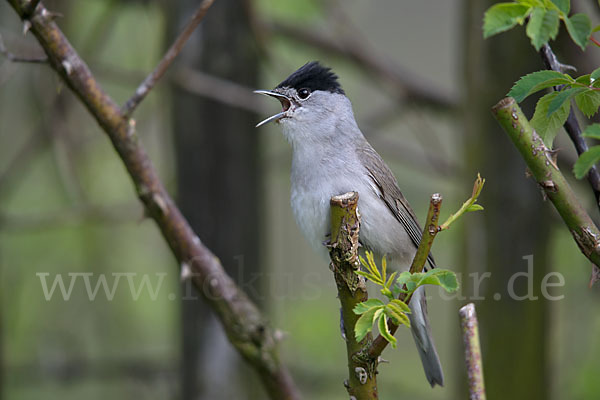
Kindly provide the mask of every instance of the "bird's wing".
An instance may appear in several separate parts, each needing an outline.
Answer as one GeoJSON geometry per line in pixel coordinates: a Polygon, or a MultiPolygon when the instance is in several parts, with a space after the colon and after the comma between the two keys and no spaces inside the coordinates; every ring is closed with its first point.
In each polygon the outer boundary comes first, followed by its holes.
{"type": "MultiPolygon", "coordinates": [[[[386,204],[396,218],[402,225],[417,248],[420,244],[422,236],[422,229],[419,224],[415,214],[408,202],[403,195],[392,172],[379,155],[366,141],[364,146],[359,146],[357,150],[360,159],[367,170],[372,181],[379,190],[379,196],[386,204]]],[[[435,269],[435,262],[431,253],[428,256],[429,265],[435,269]]]]}

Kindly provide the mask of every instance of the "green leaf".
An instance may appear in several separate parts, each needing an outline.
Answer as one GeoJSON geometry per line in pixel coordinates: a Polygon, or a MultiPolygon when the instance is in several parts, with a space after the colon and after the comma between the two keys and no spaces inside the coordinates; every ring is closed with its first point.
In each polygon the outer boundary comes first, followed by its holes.
{"type": "Polygon", "coordinates": [[[355,337],[357,342],[362,341],[367,334],[372,330],[373,325],[377,312],[383,310],[380,308],[372,308],[361,315],[357,321],[354,328],[355,337]]]}
{"type": "Polygon", "coordinates": [[[525,99],[528,96],[538,91],[551,86],[557,86],[561,84],[570,84],[573,80],[569,76],[556,71],[544,70],[534,72],[522,77],[517,81],[508,94],[508,96],[512,97],[519,103],[525,99]]]}
{"type": "Polygon", "coordinates": [[[587,126],[583,132],[582,131],[582,136],[596,139],[600,139],[600,124],[598,123],[594,123],[594,124],[587,126]]]}
{"type": "Polygon", "coordinates": [[[586,86],[590,86],[591,82],[591,74],[585,74],[587,75],[583,75],[575,79],[575,82],[586,86]]]}
{"type": "Polygon", "coordinates": [[[569,14],[570,8],[570,0],[551,0],[557,7],[565,16],[569,14]]]}
{"type": "Polygon", "coordinates": [[[583,153],[578,159],[573,167],[573,171],[577,179],[580,179],[584,177],[592,166],[596,164],[600,159],[600,146],[592,146],[589,150],[583,153]]]}
{"type": "Polygon", "coordinates": [[[411,313],[411,309],[410,308],[407,304],[402,301],[398,299],[395,299],[390,302],[390,303],[394,304],[398,307],[405,313],[411,313]]]}
{"type": "Polygon", "coordinates": [[[381,284],[381,280],[376,276],[367,272],[359,270],[355,270],[354,272],[358,275],[362,276],[371,281],[377,284],[381,284]]]}
{"type": "Polygon", "coordinates": [[[526,34],[531,40],[532,44],[537,51],[552,38],[555,39],[558,32],[559,24],[559,12],[556,10],[547,10],[540,7],[536,7],[531,14],[529,22],[527,25],[526,34]]]}
{"type": "Polygon", "coordinates": [[[587,88],[577,87],[573,87],[568,89],[566,89],[556,93],[558,94],[553,98],[548,107],[547,116],[549,117],[555,112],[562,107],[565,101],[570,100],[574,96],[583,91],[587,88]]]}
{"type": "Polygon", "coordinates": [[[389,288],[394,281],[396,276],[398,273],[398,271],[396,271],[392,273],[388,279],[388,280],[385,286],[387,288],[389,288]]]}
{"type": "Polygon", "coordinates": [[[473,204],[468,207],[467,206],[466,212],[470,212],[484,210],[484,207],[478,204],[473,204]]]}
{"type": "Polygon", "coordinates": [[[549,106],[552,101],[558,94],[558,92],[552,92],[539,99],[533,116],[530,123],[548,146],[551,147],[554,138],[558,130],[565,122],[568,116],[570,108],[570,102],[566,101],[562,103],[561,107],[548,118],[548,112],[549,106]]]}
{"type": "Polygon", "coordinates": [[[368,311],[374,307],[379,307],[384,306],[384,304],[381,300],[374,298],[372,298],[360,303],[356,304],[353,310],[354,313],[358,315],[362,314],[368,311]]]}
{"type": "Polygon", "coordinates": [[[526,5],[514,3],[499,3],[491,7],[485,12],[484,16],[483,33],[485,39],[496,34],[509,30],[517,24],[522,24],[530,9],[530,7],[526,5]]]}
{"type": "Polygon", "coordinates": [[[579,13],[580,14],[575,14],[569,18],[565,18],[564,21],[568,32],[574,42],[584,51],[588,41],[591,34],[591,23],[589,18],[587,15],[579,13]]]}
{"type": "Polygon", "coordinates": [[[379,331],[380,333],[392,346],[394,349],[396,346],[396,340],[392,335],[388,328],[385,314],[381,314],[379,318],[378,325],[379,331]]]}
{"type": "Polygon", "coordinates": [[[417,286],[421,286],[427,284],[435,285],[443,287],[447,292],[455,292],[458,288],[458,283],[457,278],[455,273],[449,270],[436,268],[429,271],[418,284],[417,286]]]}
{"type": "Polygon", "coordinates": [[[388,303],[385,309],[386,315],[397,325],[404,325],[410,328],[410,321],[407,315],[393,303],[388,303]]]}
{"type": "Polygon", "coordinates": [[[595,114],[600,106],[600,93],[595,90],[588,89],[585,91],[580,93],[575,96],[575,101],[578,108],[589,118],[595,114]]]}
{"type": "Polygon", "coordinates": [[[600,78],[600,68],[596,68],[590,75],[590,79],[593,81],[598,80],[596,79],[600,78]]]}

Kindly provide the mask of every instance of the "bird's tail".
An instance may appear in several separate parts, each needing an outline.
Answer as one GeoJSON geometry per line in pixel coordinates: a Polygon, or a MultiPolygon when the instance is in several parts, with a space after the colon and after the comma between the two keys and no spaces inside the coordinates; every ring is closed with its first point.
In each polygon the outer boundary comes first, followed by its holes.
{"type": "Polygon", "coordinates": [[[432,387],[437,384],[443,387],[444,379],[441,365],[432,337],[427,314],[427,307],[424,287],[420,287],[414,293],[410,302],[411,312],[409,315],[411,323],[411,329],[425,372],[426,377],[432,387]]]}

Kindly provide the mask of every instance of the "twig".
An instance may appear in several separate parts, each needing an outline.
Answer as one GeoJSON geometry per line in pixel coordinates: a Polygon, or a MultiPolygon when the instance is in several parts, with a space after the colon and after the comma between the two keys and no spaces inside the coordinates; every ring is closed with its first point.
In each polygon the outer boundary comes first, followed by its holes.
{"type": "Polygon", "coordinates": [[[172,81],[182,89],[187,91],[222,103],[231,106],[257,113],[265,113],[265,108],[262,103],[258,102],[256,96],[252,93],[253,89],[244,86],[229,80],[224,79],[185,67],[180,67],[172,75],[172,81]]]}
{"type": "MultiPolygon", "coordinates": [[[[588,148],[587,144],[581,134],[581,129],[575,115],[573,107],[571,107],[568,117],[564,124],[565,129],[574,145],[578,155],[580,155],[589,149],[588,148]]],[[[540,51],[540,54],[547,69],[553,70],[559,72],[564,72],[565,66],[558,61],[556,56],[549,45],[545,44],[540,51]]],[[[596,204],[600,209],[600,173],[595,165],[590,168],[590,169],[587,175],[588,180],[596,198],[596,204]]],[[[559,88],[555,86],[554,90],[559,90],[559,88]]]]}
{"type": "Polygon", "coordinates": [[[595,265],[600,265],[600,232],[580,203],[557,166],[552,153],[546,146],[543,141],[531,126],[529,122],[513,98],[508,97],[503,99],[492,108],[492,113],[518,149],[527,165],[529,170],[546,195],[551,201],[567,226],[583,254],[595,265]]]}
{"type": "MultiPolygon", "coordinates": [[[[144,205],[146,214],[155,220],[162,234],[184,271],[192,269],[187,275],[219,318],[230,341],[243,358],[252,365],[259,375],[271,399],[299,399],[299,394],[286,367],[281,363],[277,349],[278,337],[258,308],[225,272],[218,258],[200,241],[167,192],[159,178],[157,172],[135,132],[135,123],[123,116],[117,104],[105,92],[44,7],[41,2],[31,17],[31,30],[46,53],[51,66],[78,97],[109,137],[125,166],[137,190],[138,196],[144,205]]],[[[23,11],[19,0],[7,0],[22,19],[23,11]]]]}
{"type": "MultiPolygon", "coordinates": [[[[423,231],[422,238],[410,268],[410,273],[422,272],[429,256],[433,242],[439,230],[438,223],[442,201],[442,197],[438,192],[431,196],[429,208],[425,225],[423,231]]],[[[389,342],[380,333],[373,342],[368,351],[369,358],[375,361],[379,357],[389,342]]],[[[400,293],[398,299],[408,304],[411,298],[405,293],[400,293]]],[[[388,327],[391,334],[394,334],[398,327],[389,321],[388,327]]]]}
{"type": "Polygon", "coordinates": [[[460,308],[459,313],[465,350],[465,358],[469,384],[469,400],[485,400],[486,398],[483,375],[483,369],[482,360],[479,337],[478,324],[474,303],[470,303],[460,308]]]}
{"type": "Polygon", "coordinates": [[[0,34],[0,54],[4,55],[7,59],[13,62],[32,63],[45,63],[48,61],[46,57],[30,57],[18,56],[11,52],[9,52],[5,46],[2,36],[0,34]]]}
{"type": "Polygon", "coordinates": [[[346,341],[349,375],[346,385],[350,398],[358,400],[377,399],[377,382],[376,377],[377,359],[367,359],[363,355],[372,338],[369,332],[361,342],[356,341],[354,329],[359,316],[353,312],[355,305],[368,300],[368,295],[364,279],[355,273],[360,264],[358,258],[360,218],[357,212],[358,198],[358,193],[350,192],[342,195],[332,197],[330,201],[331,211],[331,239],[329,245],[331,268],[334,274],[341,307],[343,326],[343,335],[346,341]]]}
{"type": "Polygon", "coordinates": [[[154,70],[145,79],[136,90],[134,94],[125,104],[121,110],[122,114],[127,117],[131,115],[135,109],[164,74],[170,65],[182,49],[184,45],[195,29],[201,22],[209,8],[213,4],[214,0],[203,0],[190,19],[180,34],[168,50],[154,70]]]}
{"type": "Polygon", "coordinates": [[[383,79],[387,84],[392,86],[402,99],[431,106],[441,110],[452,111],[457,108],[457,101],[447,94],[442,92],[439,88],[430,87],[425,85],[422,80],[416,79],[408,72],[397,66],[393,66],[389,61],[382,62],[381,57],[373,54],[365,47],[360,45],[353,41],[340,42],[318,34],[313,30],[279,22],[264,23],[265,29],[275,33],[343,57],[353,62],[357,65],[383,79]]]}

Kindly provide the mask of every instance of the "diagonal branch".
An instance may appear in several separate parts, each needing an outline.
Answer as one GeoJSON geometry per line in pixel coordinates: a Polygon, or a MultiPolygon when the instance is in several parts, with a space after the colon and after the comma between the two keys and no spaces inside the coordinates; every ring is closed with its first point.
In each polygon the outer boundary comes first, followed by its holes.
{"type": "Polygon", "coordinates": [[[129,117],[135,109],[152,89],[163,75],[180,52],[187,41],[193,32],[203,19],[214,0],[203,0],[190,19],[180,34],[165,54],[157,66],[143,81],[136,90],[134,94],[122,107],[121,112],[125,117],[129,117]]]}
{"type": "MultiPolygon", "coordinates": [[[[438,226],[438,222],[442,201],[442,197],[439,193],[435,193],[431,196],[429,209],[423,231],[422,238],[410,268],[410,273],[415,273],[422,272],[431,250],[435,237],[440,230],[438,226]]],[[[368,350],[368,354],[371,359],[377,359],[389,343],[380,333],[376,338],[368,350]]],[[[407,305],[410,301],[410,297],[405,293],[401,293],[398,298],[407,305]]],[[[393,336],[398,328],[397,324],[389,323],[388,329],[393,336]]]]}
{"type": "Polygon", "coordinates": [[[499,101],[492,109],[492,113],[519,151],[527,165],[528,169],[546,195],[551,201],[565,223],[583,254],[596,266],[600,266],[600,231],[581,204],[557,166],[552,154],[538,134],[532,127],[515,100],[510,96],[499,101]]]}
{"type": "MultiPolygon", "coordinates": [[[[575,115],[573,107],[571,107],[568,117],[564,125],[565,129],[574,145],[578,155],[580,155],[588,150],[587,144],[581,134],[581,129],[575,115]]],[[[559,72],[564,72],[565,67],[569,67],[560,63],[549,45],[545,44],[540,51],[540,54],[547,69],[559,72]]],[[[600,207],[600,173],[595,165],[592,166],[587,175],[588,181],[595,195],[597,207],[600,207]]],[[[556,87],[553,89],[557,90],[560,88],[556,87]]]]}
{"type": "MultiPolygon", "coordinates": [[[[51,15],[40,2],[29,19],[31,30],[48,56],[49,64],[82,102],[108,136],[124,164],[133,182],[147,214],[154,220],[181,266],[182,277],[191,280],[219,318],[230,341],[243,358],[257,371],[271,399],[298,399],[299,395],[287,369],[280,361],[277,349],[277,336],[257,307],[224,271],[219,259],[200,241],[165,189],[151,161],[136,134],[134,121],[125,117],[114,100],[108,96],[58,27],[52,20],[51,15]]],[[[7,0],[22,19],[26,18],[20,0],[7,0]]]]}

